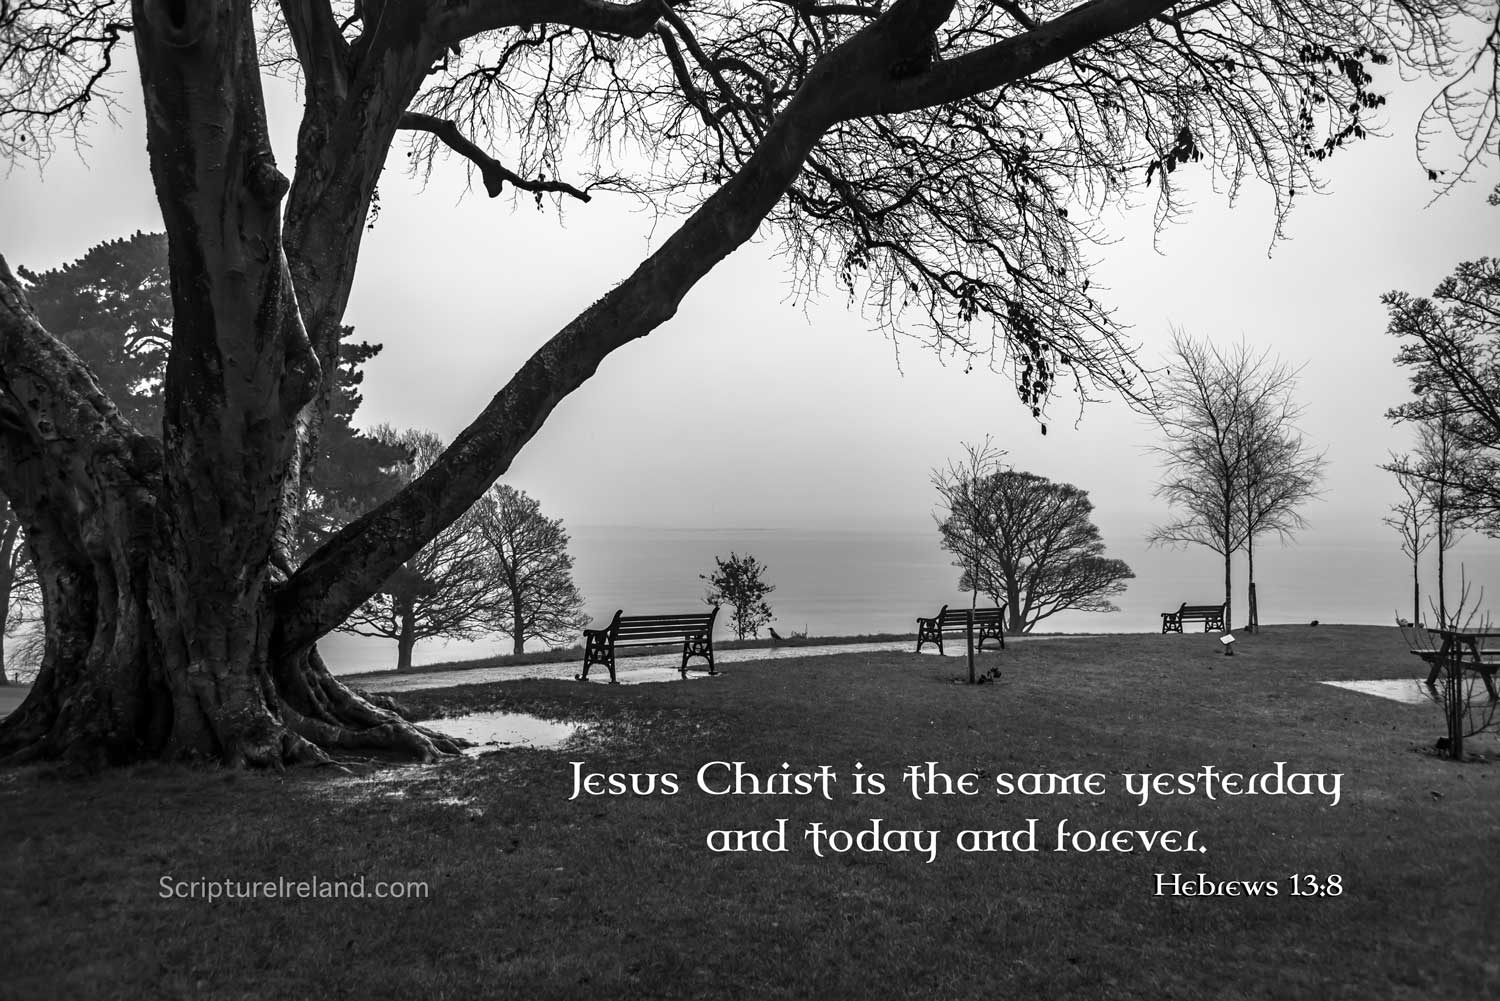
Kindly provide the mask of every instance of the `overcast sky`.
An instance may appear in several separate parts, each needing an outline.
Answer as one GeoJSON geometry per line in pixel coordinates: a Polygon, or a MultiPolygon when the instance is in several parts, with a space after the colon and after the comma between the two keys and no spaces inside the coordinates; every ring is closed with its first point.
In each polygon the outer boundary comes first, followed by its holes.
{"type": "MultiPolygon", "coordinates": [[[[1016,466],[1089,489],[1106,541],[1137,541],[1169,515],[1153,497],[1156,430],[1117,400],[1078,411],[1069,396],[1054,401],[1046,437],[1016,400],[1007,377],[944,362],[912,344],[899,351],[835,292],[805,308],[792,302],[772,233],[736,253],[690,294],[671,323],[608,358],[594,378],[560,406],[505,477],[572,524],[932,530],[930,470],[961,454],[963,443],[993,435],[1016,466]]],[[[1308,541],[1381,538],[1380,519],[1395,496],[1390,477],[1375,467],[1410,438],[1382,415],[1408,393],[1378,296],[1392,288],[1427,294],[1459,261],[1500,252],[1500,209],[1484,205],[1494,171],[1437,202],[1412,149],[1418,92],[1408,87],[1392,104],[1387,137],[1360,144],[1327,163],[1330,195],[1300,198],[1283,243],[1270,247],[1274,221],[1265,191],[1251,187],[1232,209],[1191,164],[1176,175],[1196,206],[1186,220],[1153,239],[1149,192],[1141,188],[1141,210],[1112,216],[1096,277],[1150,367],[1162,363],[1171,324],[1224,343],[1241,337],[1301,366],[1306,436],[1329,460],[1325,497],[1308,508],[1308,541]]],[[[532,203],[467,193],[463,163],[440,169],[424,188],[403,175],[399,148],[381,184],[381,212],[365,246],[348,318],[360,338],[384,343],[385,351],[368,366],[360,423],[427,427],[448,439],[473,417],[528,353],[632,269],[653,244],[652,219],[621,195],[539,212],[532,203]]],[[[42,269],[75,258],[98,240],[161,227],[147,169],[136,81],[125,75],[118,83],[126,108],[117,128],[95,128],[81,159],[65,149],[43,171],[17,166],[0,186],[0,250],[11,263],[42,269]]],[[[279,160],[290,171],[295,112],[284,93],[271,103],[279,160]]]]}

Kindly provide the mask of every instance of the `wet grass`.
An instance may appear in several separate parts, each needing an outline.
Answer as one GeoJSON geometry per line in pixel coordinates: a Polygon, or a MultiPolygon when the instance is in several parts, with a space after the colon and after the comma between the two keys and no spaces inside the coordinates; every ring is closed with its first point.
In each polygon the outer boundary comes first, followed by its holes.
{"type": "Polygon", "coordinates": [[[152,765],[83,780],[38,767],[0,775],[0,897],[6,961],[0,995],[21,998],[679,998],[1476,999],[1500,992],[1500,766],[1485,761],[1451,764],[1425,751],[1443,730],[1439,712],[1321,685],[1320,680],[1411,677],[1422,670],[1391,628],[1273,627],[1224,658],[1215,635],[1094,637],[1018,645],[983,660],[1003,667],[999,684],[959,685],[963,660],[894,652],[735,664],[708,682],[613,687],[533,680],[402,694],[426,716],[499,708],[590,722],[586,737],[561,751],[508,750],[433,767],[260,775],[152,765]],[[1059,820],[1089,830],[1196,829],[1208,853],[958,853],[951,838],[960,829],[1014,829],[1034,817],[1045,849],[1059,820]],[[1266,771],[1282,760],[1290,771],[1342,773],[1342,797],[1169,797],[1142,806],[1119,790],[1119,772],[1266,771]],[[426,881],[426,899],[217,900],[162,898],[162,877],[192,879],[426,881]],[[711,760],[742,761],[757,774],[831,766],[842,776],[833,797],[708,796],[693,785],[696,768],[711,760]],[[877,818],[888,828],[943,831],[937,860],[891,852],[814,856],[798,835],[811,822],[858,832],[877,818]],[[1104,796],[1003,797],[988,791],[1002,772],[1106,773],[1104,796]],[[678,775],[677,796],[585,796],[571,802],[575,761],[588,771],[678,775]],[[984,795],[911,799],[895,781],[904,765],[926,761],[979,776],[984,795]],[[1155,896],[1156,873],[1279,883],[1278,897],[1155,896]],[[703,842],[709,830],[765,830],[786,818],[789,853],[711,854],[703,842]],[[847,780],[855,762],[892,780],[885,796],[851,796],[847,780]],[[1341,896],[1292,897],[1290,876],[1342,877],[1341,896]]]}

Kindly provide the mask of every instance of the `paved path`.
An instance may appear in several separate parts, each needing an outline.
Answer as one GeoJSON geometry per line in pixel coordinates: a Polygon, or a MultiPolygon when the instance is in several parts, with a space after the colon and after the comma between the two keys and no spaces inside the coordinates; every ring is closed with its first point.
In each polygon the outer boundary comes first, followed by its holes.
{"type": "MultiPolygon", "coordinates": [[[[526,665],[405,673],[385,672],[378,674],[345,677],[340,679],[366,691],[395,691],[529,679],[573,680],[581,672],[581,658],[576,661],[526,665]]],[[[728,650],[714,652],[716,665],[724,665],[747,661],[881,651],[912,650],[914,640],[871,643],[728,650]]],[[[618,658],[615,675],[622,685],[680,680],[681,653],[618,658]]],[[[589,682],[607,683],[610,677],[606,667],[595,665],[590,668],[589,682]]],[[[688,680],[710,677],[703,671],[694,668],[704,663],[700,658],[690,664],[688,680]]]]}
{"type": "MultiPolygon", "coordinates": [[[[405,673],[383,672],[341,678],[355,687],[370,691],[396,691],[528,679],[573,680],[581,671],[581,660],[557,663],[405,673]]],[[[883,651],[913,651],[915,639],[881,642],[727,650],[714,652],[716,664],[724,665],[755,660],[769,660],[883,651]]],[[[619,658],[615,674],[621,684],[634,684],[680,680],[680,653],[619,658]]],[[[608,683],[609,676],[607,668],[596,665],[590,668],[589,682],[608,683]]],[[[962,644],[948,643],[946,655],[947,659],[962,659],[966,655],[962,644]]],[[[1059,636],[1006,637],[1007,644],[1065,637],[1059,636]]],[[[695,658],[688,672],[689,681],[710,676],[692,666],[704,663],[695,658]]],[[[937,656],[936,651],[929,646],[923,656],[937,656]]]]}

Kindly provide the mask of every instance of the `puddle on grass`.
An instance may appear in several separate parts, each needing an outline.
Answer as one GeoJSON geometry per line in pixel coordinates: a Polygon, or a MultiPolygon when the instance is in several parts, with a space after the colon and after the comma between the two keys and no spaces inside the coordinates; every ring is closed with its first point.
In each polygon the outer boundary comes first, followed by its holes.
{"type": "Polygon", "coordinates": [[[471,741],[475,746],[465,749],[464,753],[471,756],[489,752],[505,746],[522,746],[540,749],[558,747],[585,728],[580,723],[551,721],[527,714],[493,711],[420,721],[421,725],[446,735],[471,741]]]}
{"type": "MultiPolygon", "coordinates": [[[[418,672],[399,675],[395,672],[359,677],[351,681],[356,687],[369,691],[396,691],[522,680],[578,680],[581,668],[575,663],[544,664],[418,672]]],[[[617,669],[617,679],[620,684],[662,683],[680,681],[681,676],[673,655],[627,658],[617,669]]],[[[594,665],[586,682],[590,684],[609,684],[608,668],[594,665]]],[[[711,676],[695,667],[689,669],[687,681],[711,676]]]]}
{"type": "Polygon", "coordinates": [[[1431,700],[1424,683],[1425,679],[1417,678],[1401,679],[1328,681],[1321,682],[1324,684],[1408,704],[1430,704],[1431,700]]]}

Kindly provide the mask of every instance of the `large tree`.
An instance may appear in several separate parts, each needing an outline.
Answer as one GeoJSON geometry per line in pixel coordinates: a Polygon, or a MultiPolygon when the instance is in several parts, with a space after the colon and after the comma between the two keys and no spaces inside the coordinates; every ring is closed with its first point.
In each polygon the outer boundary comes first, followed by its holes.
{"type": "MultiPolygon", "coordinates": [[[[1375,63],[1440,70],[1461,56],[1445,23],[1463,12],[1458,0],[1006,0],[894,0],[890,4],[639,0],[363,0],[359,3],[142,0],[0,5],[0,148],[13,157],[48,155],[59,132],[108,99],[102,84],[129,39],[144,95],[146,143],[169,244],[175,324],[159,438],[133,425],[37,319],[8,269],[0,268],[0,488],[14,501],[37,559],[50,637],[40,677],[23,707],[0,726],[0,755],[204,755],[253,766],[322,759],[343,748],[393,748],[427,758],[455,745],[349,692],[322,665],[315,644],[486,491],[562,400],[591,377],[607,355],[660,326],[699,280],[768,222],[781,230],[805,281],[835,266],[881,320],[982,359],[1010,359],[1022,399],[1038,412],[1061,379],[1134,391],[1130,353],[1084,276],[1096,218],[1135,185],[1155,183],[1168,213],[1184,170],[1264,180],[1284,213],[1294,193],[1315,185],[1314,164],[1366,132],[1375,63]],[[418,160],[447,149],[471,160],[491,195],[510,189],[582,199],[593,192],[562,178],[569,149],[624,150],[619,185],[687,211],[682,223],[649,257],[541,346],[423,476],[295,562],[297,512],[331,402],[344,313],[377,183],[398,133],[416,135],[418,160]],[[268,139],[261,62],[293,71],[304,96],[293,178],[278,170],[268,139]]],[[[1483,153],[1495,151],[1487,105],[1461,124],[1483,153]]],[[[1486,57],[1500,46],[1499,28],[1482,36],[1486,57]]]]}
{"type": "Polygon", "coordinates": [[[1105,546],[1091,518],[1093,507],[1085,490],[1031,473],[996,467],[966,485],[963,495],[972,499],[972,507],[953,509],[940,526],[943,547],[959,557],[955,564],[962,568],[960,589],[984,594],[1005,611],[1005,629],[1012,634],[1028,633],[1042,620],[1066,610],[1106,612],[1119,610],[1109,598],[1121,594],[1134,574],[1123,561],[1104,557],[1105,546]]]}
{"type": "Polygon", "coordinates": [[[512,638],[514,654],[522,654],[528,638],[555,645],[566,640],[577,642],[589,619],[583,610],[583,600],[572,578],[574,560],[567,550],[569,538],[561,520],[544,516],[537,500],[506,484],[495,484],[474,509],[477,533],[484,541],[491,566],[489,576],[491,588],[485,599],[491,625],[512,638]]]}

